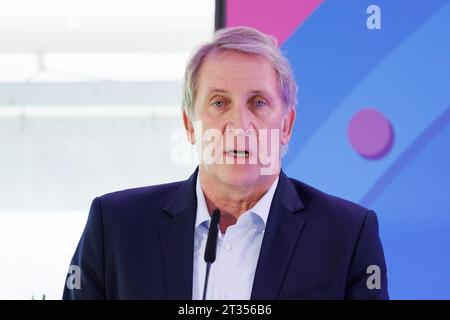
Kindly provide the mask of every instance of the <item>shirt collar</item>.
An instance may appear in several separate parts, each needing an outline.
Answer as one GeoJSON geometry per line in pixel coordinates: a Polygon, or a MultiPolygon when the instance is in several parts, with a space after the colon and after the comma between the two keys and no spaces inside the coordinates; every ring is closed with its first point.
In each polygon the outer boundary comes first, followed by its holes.
{"type": "MultiPolygon", "coordinates": [[[[271,205],[276,188],[279,180],[279,175],[276,180],[272,184],[268,190],[254,206],[246,212],[252,212],[259,216],[264,223],[264,227],[266,225],[271,205]]],[[[207,207],[205,197],[202,188],[199,175],[198,173],[196,184],[197,208],[196,221],[195,226],[196,228],[200,225],[206,221],[209,223],[210,217],[207,207]]]]}

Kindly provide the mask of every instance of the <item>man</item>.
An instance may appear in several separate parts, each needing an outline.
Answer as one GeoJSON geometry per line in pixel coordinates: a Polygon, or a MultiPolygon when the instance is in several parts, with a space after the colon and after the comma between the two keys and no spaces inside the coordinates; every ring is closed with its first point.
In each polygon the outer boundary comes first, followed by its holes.
{"type": "Polygon", "coordinates": [[[102,196],[93,200],[87,224],[70,266],[64,293],[65,299],[202,299],[206,268],[203,258],[211,213],[216,207],[221,211],[220,228],[217,243],[217,259],[211,266],[206,299],[388,299],[385,261],[375,213],[355,204],[323,193],[285,175],[281,169],[281,158],[290,139],[296,114],[297,88],[288,63],[272,38],[251,28],[238,27],[219,31],[212,42],[198,49],[187,65],[183,101],[183,118],[189,142],[198,145],[200,165],[187,181],[120,191],[102,196]]]}

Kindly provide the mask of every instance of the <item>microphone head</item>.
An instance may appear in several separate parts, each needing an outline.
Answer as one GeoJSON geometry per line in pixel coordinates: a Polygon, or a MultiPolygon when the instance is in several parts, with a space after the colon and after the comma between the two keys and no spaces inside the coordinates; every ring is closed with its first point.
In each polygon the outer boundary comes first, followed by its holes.
{"type": "Polygon", "coordinates": [[[215,261],[216,257],[217,237],[218,233],[218,229],[220,221],[220,210],[216,208],[213,212],[211,216],[211,222],[209,228],[204,257],[206,263],[207,262],[212,263],[215,261]]]}

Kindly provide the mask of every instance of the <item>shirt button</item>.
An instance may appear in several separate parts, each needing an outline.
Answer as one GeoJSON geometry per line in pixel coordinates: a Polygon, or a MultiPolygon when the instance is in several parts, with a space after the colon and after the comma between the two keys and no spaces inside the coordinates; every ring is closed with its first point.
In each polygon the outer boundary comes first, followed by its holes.
{"type": "Polygon", "coordinates": [[[229,251],[232,249],[232,245],[230,244],[226,244],[225,247],[226,250],[229,251]]]}
{"type": "Polygon", "coordinates": [[[223,292],[222,291],[219,295],[219,296],[221,299],[225,299],[227,297],[227,293],[223,292]]]}

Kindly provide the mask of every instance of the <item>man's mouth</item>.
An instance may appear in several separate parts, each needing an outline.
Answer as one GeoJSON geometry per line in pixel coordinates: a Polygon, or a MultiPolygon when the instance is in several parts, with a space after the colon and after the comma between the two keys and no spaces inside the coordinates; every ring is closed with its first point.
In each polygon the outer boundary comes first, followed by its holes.
{"type": "Polygon", "coordinates": [[[247,150],[232,150],[227,152],[226,153],[226,154],[232,157],[247,158],[248,158],[250,154],[249,153],[247,150]]]}

